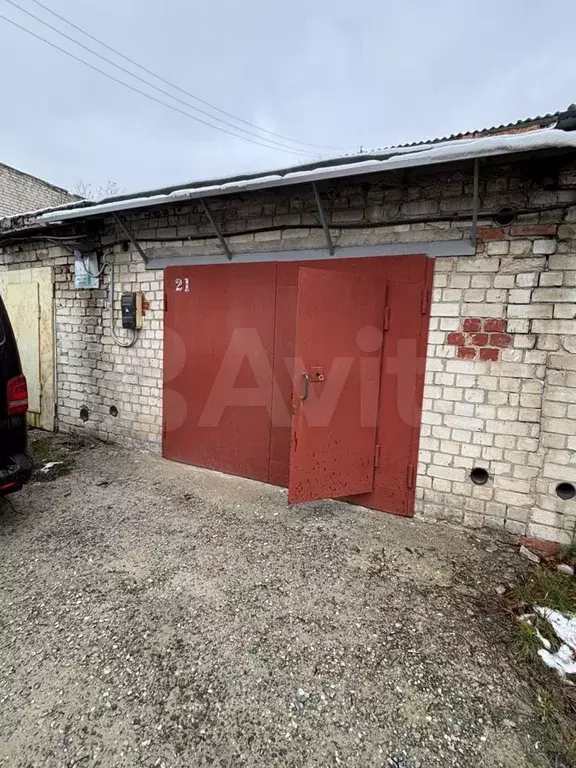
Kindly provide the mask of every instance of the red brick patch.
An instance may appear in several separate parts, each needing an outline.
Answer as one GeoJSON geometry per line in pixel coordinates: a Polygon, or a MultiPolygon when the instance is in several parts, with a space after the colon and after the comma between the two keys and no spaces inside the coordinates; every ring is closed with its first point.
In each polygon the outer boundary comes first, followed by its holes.
{"type": "Polygon", "coordinates": [[[453,332],[448,334],[447,339],[447,343],[450,345],[465,345],[465,337],[463,333],[453,332]]]}
{"type": "Polygon", "coordinates": [[[510,335],[505,333],[492,333],[489,338],[489,342],[492,347],[504,348],[509,347],[512,339],[510,335]]]}
{"type": "Polygon", "coordinates": [[[520,537],[519,542],[522,545],[537,552],[547,555],[555,555],[563,549],[562,545],[556,543],[538,539],[526,537],[520,537]]]}
{"type": "Polygon", "coordinates": [[[457,346],[457,358],[463,360],[479,359],[485,361],[494,361],[499,359],[500,350],[509,347],[513,338],[506,332],[507,320],[500,318],[472,318],[463,318],[462,331],[447,333],[446,344],[457,346]]]}
{"type": "Polygon", "coordinates": [[[552,224],[548,225],[540,224],[525,224],[521,225],[515,225],[510,227],[510,236],[513,237],[520,236],[518,237],[543,236],[554,236],[557,232],[557,225],[552,224]]]}
{"type": "Polygon", "coordinates": [[[483,326],[483,330],[490,332],[498,332],[500,333],[506,331],[506,320],[502,319],[494,318],[484,319],[483,326]]]}
{"type": "Polygon", "coordinates": [[[465,318],[463,325],[463,331],[466,333],[473,332],[477,332],[481,330],[482,326],[482,320],[477,318],[465,318]]]}
{"type": "Polygon", "coordinates": [[[497,227],[480,227],[478,230],[478,235],[480,239],[487,240],[501,239],[504,235],[504,229],[497,227]]]}

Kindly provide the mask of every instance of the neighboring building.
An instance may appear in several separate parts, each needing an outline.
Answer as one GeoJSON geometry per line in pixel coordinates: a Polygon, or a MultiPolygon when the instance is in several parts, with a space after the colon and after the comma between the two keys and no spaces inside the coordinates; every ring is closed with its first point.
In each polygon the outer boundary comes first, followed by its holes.
{"type": "Polygon", "coordinates": [[[0,217],[6,217],[55,206],[78,200],[79,196],[73,194],[62,188],[53,185],[37,177],[0,163],[0,217]]]}
{"type": "MultiPolygon", "coordinates": [[[[382,511],[503,529],[517,535],[568,543],[576,525],[576,128],[576,108],[565,112],[475,134],[281,170],[72,204],[64,209],[0,222],[0,289],[42,318],[35,332],[40,352],[28,364],[36,381],[38,420],[48,428],[54,425],[53,398],[57,400],[57,425],[62,429],[163,452],[165,457],[289,486],[292,501],[339,495],[382,511]],[[140,331],[120,330],[120,293],[142,292],[145,311],[140,331]],[[97,288],[76,289],[75,279],[100,280],[97,288]],[[49,333],[55,327],[55,351],[49,333]]],[[[128,296],[123,312],[129,317],[133,307],[128,296]]]]}

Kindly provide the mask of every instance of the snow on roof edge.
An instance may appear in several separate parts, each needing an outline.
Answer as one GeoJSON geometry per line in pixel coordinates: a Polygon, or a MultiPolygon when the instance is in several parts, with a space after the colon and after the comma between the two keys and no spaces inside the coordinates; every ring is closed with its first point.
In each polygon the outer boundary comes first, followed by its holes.
{"type": "Polygon", "coordinates": [[[547,149],[576,149],[576,134],[552,128],[546,128],[520,134],[491,136],[450,141],[441,144],[394,148],[382,158],[327,166],[305,171],[291,170],[282,175],[271,173],[245,179],[237,179],[219,184],[179,189],[168,193],[138,196],[122,200],[63,210],[54,209],[39,216],[39,221],[52,222],[98,215],[168,203],[275,187],[392,170],[397,170],[476,158],[547,149]]]}

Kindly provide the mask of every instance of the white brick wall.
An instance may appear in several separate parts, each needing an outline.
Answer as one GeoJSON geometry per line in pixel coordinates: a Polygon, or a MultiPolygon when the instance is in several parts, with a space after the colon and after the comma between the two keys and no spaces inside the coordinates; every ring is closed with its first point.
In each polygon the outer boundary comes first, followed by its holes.
{"type": "Polygon", "coordinates": [[[121,338],[127,335],[121,328],[119,301],[122,291],[143,291],[150,306],[137,342],[133,347],[125,348],[115,343],[110,332],[110,315],[108,309],[108,277],[107,272],[102,290],[76,291],[68,279],[56,293],[56,323],[58,331],[57,368],[59,385],[58,392],[59,423],[80,431],[90,431],[102,439],[132,444],[148,444],[155,450],[160,450],[162,411],[163,276],[161,271],[146,271],[138,254],[115,254],[115,314],[116,332],[121,338]],[[80,408],[84,405],[90,410],[90,419],[85,424],[80,418],[80,408]],[[110,414],[111,406],[118,408],[118,417],[110,414]]]}
{"type": "MultiPolygon", "coordinates": [[[[568,541],[576,524],[576,501],[563,501],[554,493],[558,481],[576,482],[576,225],[576,177],[571,166],[557,174],[554,189],[546,190],[546,204],[575,202],[572,209],[528,213],[504,229],[481,219],[476,257],[436,258],[424,395],[416,503],[417,514],[477,527],[487,526],[555,541],[568,541]],[[469,478],[473,467],[485,468],[491,475],[486,485],[475,485],[469,478]],[[479,322],[478,330],[463,330],[479,322]]],[[[161,441],[163,277],[161,271],[146,271],[136,251],[124,252],[118,243],[125,236],[108,220],[101,229],[101,243],[116,263],[117,320],[121,290],[143,290],[151,305],[137,344],[128,350],[118,347],[111,337],[106,291],[76,291],[73,286],[72,257],[60,248],[34,244],[5,248],[0,255],[0,268],[17,269],[22,263],[45,262],[56,266],[56,311],[59,420],[62,428],[159,450],[161,441]],[[83,404],[91,410],[89,422],[81,422],[78,411],[83,404]],[[118,407],[119,417],[110,416],[110,405],[118,407]]],[[[325,192],[332,219],[332,236],[338,245],[457,240],[470,235],[470,220],[389,223],[405,217],[471,210],[471,174],[454,172],[414,177],[398,188],[377,181],[358,186],[336,182],[325,192]],[[344,229],[350,223],[366,226],[344,229]]],[[[256,192],[240,199],[222,198],[212,203],[234,251],[311,248],[324,246],[311,191],[293,193],[286,189],[274,194],[256,192]],[[247,234],[244,230],[287,226],[297,228],[247,234]]],[[[204,254],[221,252],[203,212],[195,205],[182,205],[175,209],[132,213],[127,220],[150,255],[204,254]],[[169,238],[201,238],[173,243],[169,238]]],[[[542,193],[530,170],[512,167],[482,171],[481,210],[494,210],[503,205],[536,206],[542,193]]]]}
{"type": "MultiPolygon", "coordinates": [[[[576,481],[576,425],[576,372],[576,344],[571,343],[576,329],[576,255],[550,255],[558,250],[567,253],[574,250],[574,243],[549,238],[545,249],[550,258],[537,263],[525,252],[514,265],[478,255],[474,260],[443,259],[436,262],[434,304],[428,352],[429,365],[424,395],[424,407],[418,489],[418,512],[475,526],[501,526],[512,533],[565,542],[573,535],[576,518],[576,503],[558,499],[554,489],[559,481],[576,481]],[[505,319],[512,343],[501,351],[498,361],[456,360],[458,345],[446,346],[449,331],[454,333],[452,319],[455,315],[461,318],[493,318],[505,319]],[[468,284],[461,273],[473,272],[487,290],[472,312],[468,284]],[[484,487],[471,484],[468,476],[473,466],[487,469],[491,476],[484,487]],[[559,305],[572,307],[571,318],[558,323],[552,316],[559,305]],[[506,281],[507,288],[491,293],[496,284],[513,265],[513,281],[506,281]],[[550,283],[551,274],[557,288],[543,288],[550,283]],[[522,325],[513,325],[517,318],[526,319],[522,325]],[[528,272],[519,271],[524,264],[530,268],[528,272]]],[[[532,255],[544,250],[541,240],[534,240],[532,255]]]]}
{"type": "Polygon", "coordinates": [[[72,194],[41,179],[0,163],[0,217],[9,216],[52,206],[56,206],[79,199],[78,196],[72,194]]]}

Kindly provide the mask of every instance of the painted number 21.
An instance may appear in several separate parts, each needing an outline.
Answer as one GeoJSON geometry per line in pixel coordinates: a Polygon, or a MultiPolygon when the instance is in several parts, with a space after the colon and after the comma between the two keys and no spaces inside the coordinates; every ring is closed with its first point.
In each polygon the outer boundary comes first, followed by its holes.
{"type": "Polygon", "coordinates": [[[189,278],[175,278],[175,292],[190,292],[190,283],[189,278]]]}

